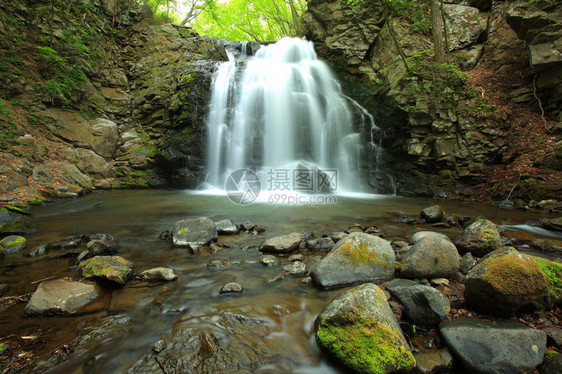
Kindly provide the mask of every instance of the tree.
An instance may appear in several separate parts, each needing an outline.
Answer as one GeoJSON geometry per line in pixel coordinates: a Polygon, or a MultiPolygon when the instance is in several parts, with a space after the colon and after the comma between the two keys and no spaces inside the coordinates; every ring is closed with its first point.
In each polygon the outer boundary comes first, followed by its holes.
{"type": "Polygon", "coordinates": [[[446,31],[444,27],[444,15],[442,11],[442,4],[440,0],[429,0],[431,15],[432,33],[434,45],[434,50],[435,62],[439,64],[444,64],[448,62],[447,53],[445,49],[445,42],[444,35],[446,35],[446,31]]]}
{"type": "Polygon", "coordinates": [[[214,0],[189,0],[183,4],[188,6],[187,12],[183,15],[183,19],[180,23],[181,25],[185,25],[190,23],[194,21],[214,0]]]}

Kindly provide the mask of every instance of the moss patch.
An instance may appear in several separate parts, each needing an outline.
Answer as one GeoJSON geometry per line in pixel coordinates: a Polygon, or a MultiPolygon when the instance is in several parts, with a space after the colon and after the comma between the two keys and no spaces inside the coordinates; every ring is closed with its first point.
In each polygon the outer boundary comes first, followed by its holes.
{"type": "Polygon", "coordinates": [[[368,242],[357,240],[352,240],[346,242],[339,247],[338,252],[346,258],[350,263],[355,264],[366,265],[372,262],[381,262],[381,260],[375,251],[370,251],[370,245],[368,242]]]}
{"type": "Polygon", "coordinates": [[[381,374],[401,370],[411,370],[415,365],[415,359],[408,349],[403,345],[399,335],[389,327],[377,322],[372,317],[368,319],[341,326],[337,325],[330,325],[322,321],[317,331],[317,339],[320,344],[331,352],[346,365],[361,373],[381,374]]]}
{"type": "Polygon", "coordinates": [[[540,267],[546,276],[548,282],[547,289],[551,304],[556,304],[562,302],[562,264],[557,262],[535,257],[532,257],[533,261],[540,267]]]}
{"type": "Polygon", "coordinates": [[[484,260],[485,269],[484,279],[488,281],[495,289],[507,295],[521,296],[534,294],[543,290],[547,287],[548,280],[546,275],[538,264],[532,260],[523,258],[515,254],[509,254],[499,257],[492,257],[484,260]]]}

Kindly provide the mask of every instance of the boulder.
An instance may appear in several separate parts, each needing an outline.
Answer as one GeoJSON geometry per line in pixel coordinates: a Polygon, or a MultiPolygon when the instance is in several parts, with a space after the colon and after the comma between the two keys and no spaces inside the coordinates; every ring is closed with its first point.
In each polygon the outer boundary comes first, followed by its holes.
{"type": "Polygon", "coordinates": [[[487,28],[487,17],[481,15],[478,9],[470,6],[451,4],[443,4],[445,13],[447,33],[449,44],[449,49],[452,51],[469,47],[478,41],[487,28]]]}
{"type": "Polygon", "coordinates": [[[108,160],[113,159],[116,151],[119,138],[117,124],[110,120],[103,118],[99,118],[91,122],[91,126],[94,137],[92,147],[96,154],[108,160]]]}
{"type": "Polygon", "coordinates": [[[470,270],[465,278],[465,299],[474,309],[500,316],[511,316],[519,313],[544,307],[547,300],[547,294],[548,278],[538,264],[527,256],[521,254],[512,248],[503,248],[487,255],[475,266],[470,270]]]}
{"type": "Polygon", "coordinates": [[[174,270],[170,268],[164,267],[153,268],[145,271],[139,274],[140,279],[145,281],[154,282],[171,281],[176,280],[178,276],[174,270]]]}
{"type": "Polygon", "coordinates": [[[311,275],[315,283],[323,288],[329,288],[367,282],[380,283],[391,279],[394,275],[394,268],[395,254],[389,241],[378,237],[363,233],[358,232],[351,234],[340,240],[328,254],[318,263],[311,267],[311,275]]]}
{"type": "Polygon", "coordinates": [[[471,373],[502,373],[506,374],[519,373],[531,373],[542,362],[546,346],[546,334],[542,331],[528,327],[517,322],[504,320],[491,321],[469,318],[462,318],[442,323],[439,328],[441,334],[444,338],[448,346],[455,355],[471,373]]]}
{"type": "Polygon", "coordinates": [[[46,127],[54,134],[71,144],[78,147],[91,149],[94,142],[94,138],[91,127],[87,120],[82,117],[78,112],[64,109],[52,108],[48,108],[38,113],[38,115],[44,118],[46,127]]]}
{"type": "Polygon", "coordinates": [[[447,317],[450,310],[450,305],[448,299],[440,292],[435,288],[417,283],[413,281],[404,279],[394,279],[386,285],[386,289],[405,307],[405,312],[411,319],[414,324],[428,326],[437,324],[447,317]]]}
{"type": "Polygon", "coordinates": [[[72,148],[68,147],[58,152],[62,159],[69,162],[77,167],[82,172],[95,179],[101,179],[113,176],[111,164],[105,159],[97,154],[92,150],[80,148],[72,148]]]}
{"type": "Polygon", "coordinates": [[[318,316],[315,322],[316,339],[320,347],[352,370],[361,373],[394,373],[405,372],[414,368],[415,362],[400,328],[390,308],[383,291],[373,284],[367,283],[352,289],[341,294],[328,305],[318,316]]]}
{"type": "Polygon", "coordinates": [[[480,219],[466,227],[459,237],[454,242],[460,253],[463,254],[467,252],[471,252],[473,256],[481,257],[501,247],[500,235],[495,225],[490,220],[480,219]]]}
{"type": "Polygon", "coordinates": [[[422,238],[427,236],[430,237],[440,239],[451,240],[445,235],[437,232],[427,231],[418,231],[411,236],[408,243],[411,245],[415,244],[418,241],[422,238]]]}
{"type": "Polygon", "coordinates": [[[26,238],[21,236],[15,235],[10,235],[0,240],[0,249],[3,254],[7,254],[14,253],[18,252],[26,247],[27,242],[26,238]]]}
{"type": "Polygon", "coordinates": [[[31,220],[27,216],[4,211],[0,211],[0,235],[20,234],[24,234],[32,232],[33,228],[31,220]]]}
{"type": "Polygon", "coordinates": [[[230,220],[229,219],[225,219],[215,223],[216,228],[218,232],[218,234],[223,235],[228,235],[237,234],[240,230],[241,229],[230,220]]]}
{"type": "Polygon", "coordinates": [[[303,234],[294,232],[294,233],[289,234],[268,239],[260,245],[259,250],[263,252],[284,253],[291,252],[299,248],[299,246],[303,238],[303,234]]]}
{"type": "Polygon", "coordinates": [[[459,255],[455,246],[448,238],[444,238],[437,235],[426,235],[417,240],[403,256],[399,266],[400,276],[406,278],[423,278],[452,277],[457,274],[459,267],[459,255]]]}
{"type": "Polygon", "coordinates": [[[124,258],[119,256],[99,256],[86,260],[79,264],[79,267],[82,272],[83,277],[88,278],[104,279],[122,285],[126,283],[133,271],[133,264],[124,258]]]}
{"type": "Polygon", "coordinates": [[[433,206],[427,207],[422,210],[420,214],[421,218],[425,220],[426,222],[430,223],[434,223],[441,222],[444,216],[444,212],[441,206],[439,205],[435,205],[433,206]]]}
{"type": "Polygon", "coordinates": [[[202,217],[200,218],[183,220],[175,223],[173,233],[172,241],[174,246],[183,247],[187,247],[195,251],[209,244],[217,239],[218,233],[214,222],[210,219],[206,217],[202,217]]]}
{"type": "Polygon", "coordinates": [[[25,315],[41,315],[74,314],[99,296],[99,293],[95,285],[88,284],[64,279],[58,279],[41,282],[24,309],[25,315]]]}

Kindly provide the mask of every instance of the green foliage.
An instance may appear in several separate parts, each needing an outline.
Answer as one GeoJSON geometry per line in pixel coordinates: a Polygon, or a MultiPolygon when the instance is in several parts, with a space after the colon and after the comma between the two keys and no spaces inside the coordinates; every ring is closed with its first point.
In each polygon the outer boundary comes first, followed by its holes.
{"type": "Polygon", "coordinates": [[[213,2],[200,14],[192,25],[200,34],[240,41],[247,40],[252,40],[260,42],[277,40],[285,36],[297,36],[302,34],[300,21],[307,8],[306,0],[275,0],[269,1],[247,0],[232,0],[228,2],[213,2]]]}
{"type": "Polygon", "coordinates": [[[547,288],[549,295],[549,297],[552,303],[560,302],[562,299],[562,264],[556,262],[543,259],[537,257],[533,257],[533,259],[539,266],[543,271],[548,279],[548,283],[547,288]]]}
{"type": "Polygon", "coordinates": [[[0,150],[7,152],[10,152],[13,145],[19,144],[19,141],[16,136],[16,122],[13,110],[7,108],[0,100],[0,150]],[[2,116],[6,117],[7,121],[2,120],[2,116]]]}

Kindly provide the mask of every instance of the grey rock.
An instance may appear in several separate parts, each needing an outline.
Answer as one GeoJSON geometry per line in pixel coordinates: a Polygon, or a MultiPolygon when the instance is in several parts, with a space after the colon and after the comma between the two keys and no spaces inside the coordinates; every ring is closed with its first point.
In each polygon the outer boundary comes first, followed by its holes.
{"type": "Polygon", "coordinates": [[[174,270],[170,268],[166,267],[159,267],[153,268],[142,272],[139,275],[140,278],[145,281],[157,282],[166,281],[171,281],[176,280],[178,276],[174,270]]]}
{"type": "Polygon", "coordinates": [[[424,237],[428,237],[450,240],[446,235],[437,232],[429,231],[418,231],[411,236],[409,240],[409,244],[412,245],[424,237]]]}
{"type": "Polygon", "coordinates": [[[189,219],[176,222],[173,232],[173,246],[187,247],[195,251],[196,250],[207,245],[211,242],[216,240],[218,235],[214,222],[210,218],[204,217],[194,219],[189,219]]]}
{"type": "Polygon", "coordinates": [[[92,256],[96,256],[113,255],[117,253],[117,250],[112,243],[104,240],[95,239],[90,241],[85,246],[92,256]]]}
{"type": "Polygon", "coordinates": [[[25,315],[42,315],[65,314],[71,314],[75,313],[99,296],[98,291],[94,285],[63,279],[58,279],[41,282],[24,309],[25,315]]]}
{"type": "Polygon", "coordinates": [[[31,252],[29,254],[30,257],[39,257],[45,255],[49,249],[49,245],[47,243],[43,243],[33,248],[31,252]]]}
{"type": "Polygon", "coordinates": [[[278,265],[280,262],[278,258],[272,255],[265,255],[260,258],[260,263],[261,263],[265,266],[271,266],[278,265]]]}
{"type": "Polygon", "coordinates": [[[500,235],[495,225],[489,220],[482,219],[474,222],[465,228],[459,237],[456,238],[454,242],[460,253],[463,254],[470,251],[475,257],[481,257],[501,247],[501,242],[500,235]]]}
{"type": "Polygon", "coordinates": [[[215,223],[218,234],[223,235],[228,235],[237,234],[240,230],[240,228],[232,222],[232,221],[228,219],[224,219],[215,223]]]}
{"type": "Polygon", "coordinates": [[[306,246],[309,250],[314,251],[322,251],[326,252],[331,250],[334,246],[334,242],[331,238],[327,237],[322,237],[324,238],[315,239],[311,239],[306,242],[306,246]]]}
{"type": "Polygon", "coordinates": [[[264,252],[285,253],[294,251],[298,248],[302,240],[302,233],[293,233],[268,239],[263,243],[259,247],[260,251],[264,252]]]}
{"type": "Polygon", "coordinates": [[[413,281],[404,279],[395,279],[387,284],[386,289],[405,307],[405,311],[415,324],[424,325],[428,326],[437,324],[447,317],[450,310],[450,305],[448,299],[440,292],[434,288],[429,286],[419,284],[413,281]]]}
{"type": "Polygon", "coordinates": [[[240,284],[232,282],[231,282],[224,285],[220,288],[220,294],[231,293],[241,293],[243,292],[243,288],[240,284]]]}
{"type": "Polygon", "coordinates": [[[447,277],[452,277],[458,272],[459,264],[459,255],[455,246],[448,239],[433,235],[427,235],[415,242],[403,256],[399,268],[401,277],[410,278],[424,278],[447,277]]]}
{"type": "Polygon", "coordinates": [[[291,254],[288,259],[290,262],[297,261],[302,261],[304,260],[304,256],[301,254],[291,254]]]}
{"type": "Polygon", "coordinates": [[[296,276],[303,276],[307,274],[307,269],[306,264],[300,261],[295,261],[290,264],[283,267],[284,272],[285,271],[291,275],[296,276]]]}
{"type": "Polygon", "coordinates": [[[546,334],[542,331],[528,327],[517,322],[504,320],[490,321],[468,318],[462,318],[440,324],[439,329],[448,346],[455,355],[471,373],[502,373],[506,374],[531,372],[542,362],[546,344],[546,334]]]}
{"type": "Polygon", "coordinates": [[[328,254],[319,262],[312,266],[310,270],[311,276],[316,284],[323,288],[331,288],[341,286],[367,282],[380,283],[390,279],[394,276],[394,268],[395,254],[391,246],[389,241],[378,237],[363,233],[353,233],[340,240],[328,254]]]}
{"type": "Polygon", "coordinates": [[[473,7],[453,4],[443,4],[445,14],[448,38],[449,38],[449,49],[452,51],[469,47],[478,41],[478,40],[487,28],[487,17],[480,14],[479,10],[473,7]]]}

